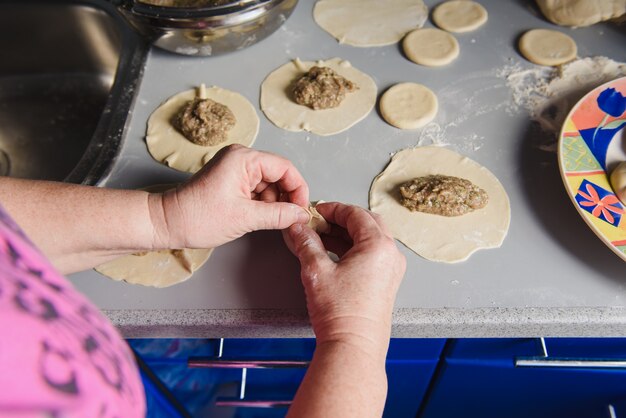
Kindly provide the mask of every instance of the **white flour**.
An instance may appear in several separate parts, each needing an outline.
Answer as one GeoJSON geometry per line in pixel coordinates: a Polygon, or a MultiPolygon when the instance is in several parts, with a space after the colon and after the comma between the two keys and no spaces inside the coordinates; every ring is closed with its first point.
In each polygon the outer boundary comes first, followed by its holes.
{"type": "Polygon", "coordinates": [[[502,68],[498,75],[505,79],[513,95],[513,104],[507,107],[507,111],[518,112],[520,107],[529,111],[532,120],[537,121],[546,132],[553,134],[558,134],[564,121],[572,107],[587,93],[596,87],[607,82],[626,75],[626,63],[617,62],[605,57],[596,57],[579,59],[557,68],[547,67],[540,67],[522,70],[519,65],[502,68]]]}

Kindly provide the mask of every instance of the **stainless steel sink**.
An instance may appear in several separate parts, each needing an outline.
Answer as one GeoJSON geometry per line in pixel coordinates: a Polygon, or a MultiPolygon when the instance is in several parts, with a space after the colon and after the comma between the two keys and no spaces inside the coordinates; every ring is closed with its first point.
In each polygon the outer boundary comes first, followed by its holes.
{"type": "Polygon", "coordinates": [[[95,185],[107,175],[119,151],[127,118],[145,61],[147,46],[124,22],[111,4],[105,1],[22,2],[0,3],[0,135],[0,174],[16,177],[68,181],[95,185]]]}

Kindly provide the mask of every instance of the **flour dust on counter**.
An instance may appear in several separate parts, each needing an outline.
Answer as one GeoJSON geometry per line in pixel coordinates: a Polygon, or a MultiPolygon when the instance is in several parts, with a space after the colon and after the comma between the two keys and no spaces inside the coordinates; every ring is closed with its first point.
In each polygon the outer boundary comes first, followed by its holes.
{"type": "Polygon", "coordinates": [[[323,136],[333,135],[345,131],[366,117],[371,111],[376,103],[377,87],[373,79],[368,75],[355,68],[347,61],[340,58],[334,58],[329,60],[309,61],[302,61],[296,59],[283,65],[272,72],[266,77],[261,86],[261,95],[260,102],[262,111],[273,124],[280,128],[290,131],[308,131],[323,136]],[[347,93],[341,102],[337,107],[316,110],[305,105],[297,104],[293,97],[294,83],[315,66],[325,68],[330,68],[335,73],[355,84],[357,89],[347,93]]]}
{"type": "Polygon", "coordinates": [[[260,121],[255,108],[248,99],[239,93],[214,86],[204,89],[203,85],[198,89],[194,89],[181,92],[169,98],[152,113],[148,121],[146,140],[148,150],[154,159],[170,167],[180,171],[194,173],[204,166],[221,148],[234,143],[249,146],[253,144],[259,131],[260,121]],[[225,140],[213,145],[199,145],[186,138],[177,126],[178,117],[181,109],[196,98],[209,99],[228,108],[234,116],[235,122],[233,127],[227,131],[225,140]]]}
{"type": "Polygon", "coordinates": [[[489,170],[472,160],[446,148],[430,146],[406,149],[396,153],[384,171],[375,178],[370,189],[369,204],[371,210],[381,215],[391,230],[392,235],[417,254],[429,260],[448,263],[454,263],[467,260],[476,250],[500,247],[508,231],[510,220],[510,205],[508,195],[500,182],[489,170]],[[416,178],[434,175],[442,175],[456,177],[467,180],[486,192],[489,201],[484,207],[459,216],[445,216],[429,213],[410,211],[402,205],[399,187],[416,178]]]}
{"type": "Polygon", "coordinates": [[[554,137],[554,141],[548,150],[556,152],[556,136],[560,130],[571,108],[587,93],[597,87],[607,82],[626,75],[626,63],[618,62],[604,56],[597,56],[578,59],[562,66],[554,68],[550,67],[523,68],[519,65],[502,68],[499,72],[499,77],[505,79],[508,86],[511,91],[513,102],[507,111],[512,114],[517,113],[520,107],[528,111],[532,120],[536,121],[542,129],[554,137]]]}
{"type": "Polygon", "coordinates": [[[428,9],[422,0],[387,0],[383,2],[379,0],[319,0],[315,5],[313,14],[315,22],[323,29],[343,44],[360,47],[372,47],[390,45],[398,42],[410,31],[422,27],[428,18],[428,9]]]}

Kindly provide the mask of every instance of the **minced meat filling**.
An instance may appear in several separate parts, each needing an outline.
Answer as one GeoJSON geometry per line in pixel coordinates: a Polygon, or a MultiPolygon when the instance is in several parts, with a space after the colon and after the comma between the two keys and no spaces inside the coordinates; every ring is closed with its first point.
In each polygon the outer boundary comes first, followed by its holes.
{"type": "Polygon", "coordinates": [[[428,175],[411,180],[400,185],[401,204],[410,210],[445,216],[459,216],[484,207],[488,202],[488,196],[486,192],[468,180],[457,177],[441,175],[428,175]]]}
{"type": "Polygon", "coordinates": [[[315,110],[333,108],[339,106],[344,99],[347,92],[351,92],[359,88],[356,84],[339,75],[330,68],[314,66],[294,83],[293,96],[296,103],[307,106],[315,110]]]}
{"type": "Polygon", "coordinates": [[[209,99],[204,99],[196,98],[186,103],[175,118],[175,125],[187,139],[196,144],[204,146],[210,146],[217,145],[225,141],[229,130],[233,128],[236,122],[236,118],[230,109],[226,106],[209,99]]]}

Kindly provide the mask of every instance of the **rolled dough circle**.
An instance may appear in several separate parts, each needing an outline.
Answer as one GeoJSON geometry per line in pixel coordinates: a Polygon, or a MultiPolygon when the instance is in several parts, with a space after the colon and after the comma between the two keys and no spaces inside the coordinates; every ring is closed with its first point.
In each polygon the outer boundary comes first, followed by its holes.
{"type": "Polygon", "coordinates": [[[259,131],[260,120],[253,105],[241,94],[214,86],[206,89],[207,97],[228,107],[233,113],[236,119],[235,126],[228,132],[226,142],[213,146],[203,146],[195,144],[185,138],[172,124],[172,120],[186,102],[196,97],[196,90],[187,90],[172,96],[159,106],[151,115],[148,121],[146,141],[149,152],[154,159],[172,168],[182,171],[194,173],[204,166],[221,148],[234,143],[249,146],[253,144],[259,131]]]}
{"type": "Polygon", "coordinates": [[[390,124],[401,129],[416,129],[424,126],[433,120],[437,113],[438,109],[438,101],[436,95],[428,88],[420,84],[407,82],[397,84],[388,89],[382,96],[380,100],[380,111],[384,119],[390,124]]]}
{"type": "Polygon", "coordinates": [[[519,41],[519,47],[520,51],[524,57],[535,64],[549,66],[557,66],[566,63],[575,59],[577,54],[577,46],[574,40],[569,36],[563,33],[556,31],[544,29],[533,29],[523,34],[519,41]]]}
{"type": "MultiPolygon", "coordinates": [[[[188,280],[209,258],[214,249],[184,249],[180,250],[168,250],[152,251],[141,254],[133,254],[121,257],[95,267],[96,271],[116,281],[124,281],[129,283],[160,288],[168,287],[188,280]]],[[[174,183],[167,185],[155,185],[142,189],[151,192],[162,192],[176,186],[174,183]]]]}
{"type": "Polygon", "coordinates": [[[406,36],[403,41],[403,50],[407,57],[412,61],[418,64],[426,66],[441,66],[449,64],[458,57],[460,50],[459,45],[455,37],[449,33],[439,29],[430,28],[418,29],[413,31],[406,36]]]}
{"type": "Polygon", "coordinates": [[[381,215],[395,237],[417,254],[429,260],[450,263],[463,261],[479,249],[500,247],[507,233],[510,222],[510,203],[505,190],[496,177],[484,167],[468,158],[448,149],[439,147],[420,147],[403,150],[395,154],[386,169],[373,180],[369,196],[369,204],[372,211],[381,215]],[[489,196],[489,203],[483,208],[458,217],[449,217],[419,212],[411,212],[400,204],[399,185],[414,178],[431,174],[440,174],[465,178],[487,192],[489,196]]]}
{"type": "Polygon", "coordinates": [[[171,250],[153,251],[143,255],[131,254],[111,261],[96,267],[96,271],[116,281],[124,281],[128,283],[161,288],[168,287],[188,280],[193,274],[198,269],[207,261],[213,249],[185,249],[180,253],[176,253],[171,250]]]}
{"type": "Polygon", "coordinates": [[[337,58],[324,61],[311,61],[303,62],[297,59],[281,66],[268,75],[261,86],[260,108],[273,124],[289,131],[308,131],[323,136],[332,135],[346,130],[367,116],[376,103],[377,89],[375,82],[366,74],[351,66],[350,62],[337,58]],[[346,94],[345,98],[338,107],[329,109],[315,110],[303,105],[298,104],[290,98],[290,87],[294,80],[301,76],[315,65],[328,67],[348,80],[354,82],[359,89],[346,94]]]}
{"type": "Polygon", "coordinates": [[[610,182],[613,189],[615,193],[622,203],[626,205],[626,161],[625,161],[618,164],[615,169],[611,172],[610,178],[610,182]]]}
{"type": "Polygon", "coordinates": [[[422,0],[319,0],[315,5],[313,14],[315,22],[327,32],[341,43],[359,47],[368,47],[389,45],[400,41],[406,33],[414,29],[422,27],[427,18],[428,10],[422,0]]]}
{"type": "Polygon", "coordinates": [[[435,24],[440,28],[446,31],[460,33],[472,31],[477,29],[487,22],[488,18],[488,14],[485,8],[481,5],[473,1],[465,0],[451,0],[443,3],[436,7],[432,14],[432,18],[435,24]]]}

